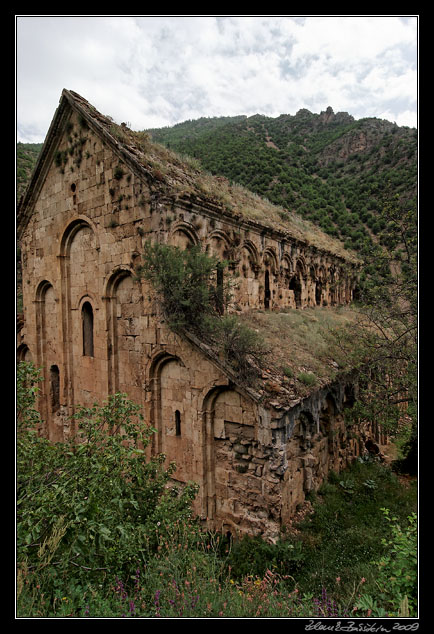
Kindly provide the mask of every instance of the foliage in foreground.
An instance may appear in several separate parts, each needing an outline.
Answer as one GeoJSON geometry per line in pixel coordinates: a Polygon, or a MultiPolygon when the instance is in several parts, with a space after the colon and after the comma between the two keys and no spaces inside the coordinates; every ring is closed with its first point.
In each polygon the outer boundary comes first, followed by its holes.
{"type": "Polygon", "coordinates": [[[275,546],[258,538],[250,538],[231,544],[200,529],[190,512],[194,486],[174,495],[168,487],[171,470],[164,470],[161,459],[147,460],[143,449],[154,431],[144,426],[137,407],[118,393],[105,404],[81,410],[77,417],[81,443],[50,444],[35,432],[39,418],[34,408],[38,374],[30,364],[20,364],[18,385],[17,540],[17,616],[22,617],[134,617],[138,618],[179,617],[203,618],[393,616],[416,616],[416,522],[411,510],[414,490],[408,489],[403,496],[397,478],[383,465],[358,461],[348,473],[333,476],[318,495],[314,513],[297,536],[283,536],[275,546]]]}
{"type": "Polygon", "coordinates": [[[164,468],[165,455],[148,459],[145,452],[154,431],[145,424],[137,406],[121,394],[114,394],[101,406],[80,409],[74,418],[79,431],[75,440],[54,444],[38,435],[32,401],[36,396],[35,387],[30,384],[35,372],[30,364],[19,364],[19,392],[27,393],[22,386],[29,385],[27,405],[19,408],[20,413],[17,440],[17,552],[20,571],[40,576],[53,597],[57,586],[62,586],[69,577],[88,581],[99,577],[101,573],[130,575],[137,563],[142,565],[157,548],[162,535],[177,522],[188,521],[191,515],[191,502],[197,491],[195,484],[188,485],[182,490],[167,487],[175,467],[164,468]]]}

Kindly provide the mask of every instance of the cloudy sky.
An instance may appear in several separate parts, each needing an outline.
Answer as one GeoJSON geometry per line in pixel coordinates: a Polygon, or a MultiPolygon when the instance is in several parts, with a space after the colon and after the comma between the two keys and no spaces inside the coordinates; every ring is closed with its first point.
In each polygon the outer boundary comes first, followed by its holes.
{"type": "Polygon", "coordinates": [[[345,111],[357,118],[374,117],[395,121],[399,125],[417,127],[418,67],[418,16],[52,16],[16,15],[16,141],[41,143],[44,139],[64,87],[79,93],[101,112],[112,117],[118,123],[125,121],[135,130],[165,126],[204,116],[249,115],[258,113],[273,117],[283,113],[294,115],[302,107],[318,114],[329,106],[336,112],[345,111]]]}

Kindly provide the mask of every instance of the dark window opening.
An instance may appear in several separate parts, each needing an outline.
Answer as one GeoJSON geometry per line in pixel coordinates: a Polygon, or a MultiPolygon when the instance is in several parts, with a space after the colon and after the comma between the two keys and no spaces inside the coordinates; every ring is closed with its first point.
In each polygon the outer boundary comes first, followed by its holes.
{"type": "Polygon", "coordinates": [[[352,408],[354,405],[356,400],[355,395],[354,386],[350,385],[346,385],[344,394],[345,398],[344,403],[344,408],[352,408]]]}
{"type": "Polygon", "coordinates": [[[180,436],[181,434],[181,415],[179,410],[176,410],[175,413],[175,424],[176,436],[180,436]]]}
{"type": "Polygon", "coordinates": [[[60,405],[60,376],[59,369],[56,365],[52,365],[50,369],[50,387],[51,407],[51,411],[55,412],[59,409],[60,405]]]}
{"type": "Polygon", "coordinates": [[[217,276],[216,299],[216,309],[219,314],[223,314],[224,310],[224,289],[223,285],[224,279],[224,270],[223,266],[220,262],[217,266],[217,276]]]}
{"type": "Polygon", "coordinates": [[[317,305],[321,305],[322,291],[322,285],[321,281],[317,281],[315,291],[315,300],[317,305]]]}
{"type": "Polygon", "coordinates": [[[266,309],[269,309],[270,305],[271,294],[270,285],[270,277],[269,272],[270,271],[266,270],[265,275],[265,290],[264,301],[264,305],[266,309]]]}
{"type": "Polygon", "coordinates": [[[93,319],[93,312],[91,304],[88,302],[84,302],[82,309],[82,316],[83,338],[83,355],[94,357],[94,352],[93,319]]]}
{"type": "Polygon", "coordinates": [[[299,308],[301,305],[301,295],[302,289],[300,280],[296,276],[291,279],[289,286],[289,289],[294,291],[294,293],[296,308],[299,308]]]}

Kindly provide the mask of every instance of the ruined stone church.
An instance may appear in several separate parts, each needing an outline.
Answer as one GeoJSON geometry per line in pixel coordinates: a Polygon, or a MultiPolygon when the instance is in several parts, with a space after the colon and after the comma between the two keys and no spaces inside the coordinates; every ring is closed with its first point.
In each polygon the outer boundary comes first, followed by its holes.
{"type": "MultiPolygon", "coordinates": [[[[238,535],[248,533],[274,538],[310,492],[318,487],[331,470],[339,471],[363,450],[363,430],[350,434],[344,422],[344,409],[353,405],[357,387],[349,376],[336,375],[296,394],[282,364],[263,368],[258,389],[244,385],[222,359],[194,336],[173,334],[162,318],[149,283],[135,276],[146,240],[178,246],[199,245],[204,251],[230,262],[228,273],[235,283],[229,310],[239,315],[257,315],[264,318],[315,307],[322,310],[351,303],[357,282],[358,260],[338,243],[289,212],[279,209],[225,180],[202,173],[194,164],[153,143],[147,134],[131,131],[126,124],[117,125],[76,93],[64,89],[28,188],[18,206],[17,234],[22,252],[23,318],[18,334],[17,359],[33,361],[44,372],[39,408],[45,425],[43,432],[54,441],[61,441],[75,432],[70,418],[78,406],[104,401],[110,393],[121,392],[143,407],[144,418],[156,429],[151,452],[164,454],[178,465],[173,479],[180,485],[193,480],[200,486],[194,509],[210,528],[238,535]]],[[[270,357],[277,359],[292,334],[282,331],[280,343],[270,357]]],[[[256,327],[267,329],[266,320],[256,327]]]]}

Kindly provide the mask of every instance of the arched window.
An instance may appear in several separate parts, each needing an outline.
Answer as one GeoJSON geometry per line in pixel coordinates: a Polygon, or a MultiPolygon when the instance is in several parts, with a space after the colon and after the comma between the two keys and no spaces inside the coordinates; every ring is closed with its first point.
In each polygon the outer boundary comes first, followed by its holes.
{"type": "Polygon", "coordinates": [[[83,343],[83,355],[94,357],[94,340],[93,325],[94,327],[93,310],[91,304],[88,302],[84,302],[82,309],[82,321],[83,343]]]}
{"type": "Polygon", "coordinates": [[[175,428],[176,436],[180,436],[181,434],[181,415],[179,410],[176,410],[175,413],[175,428]]]}

